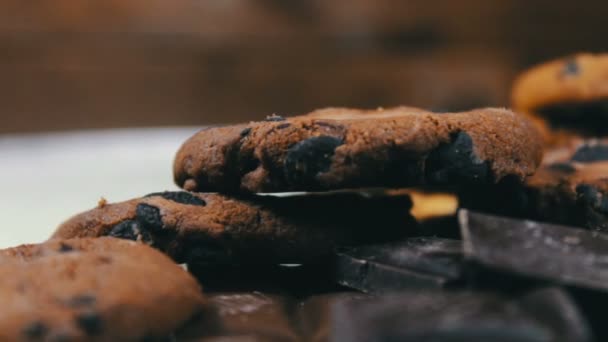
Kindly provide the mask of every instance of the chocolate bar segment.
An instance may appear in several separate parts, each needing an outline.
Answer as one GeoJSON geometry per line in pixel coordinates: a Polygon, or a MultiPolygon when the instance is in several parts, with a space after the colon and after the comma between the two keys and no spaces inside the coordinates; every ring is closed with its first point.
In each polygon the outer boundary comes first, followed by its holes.
{"type": "Polygon", "coordinates": [[[410,288],[444,288],[464,278],[464,268],[461,242],[456,240],[428,237],[415,237],[396,243],[355,247],[338,251],[336,258],[336,268],[335,273],[336,281],[341,285],[369,293],[381,293],[410,288]]]}
{"type": "Polygon", "coordinates": [[[573,302],[563,290],[555,288],[529,294],[522,298],[512,299],[489,293],[454,292],[444,291],[410,291],[364,300],[338,302],[334,304],[331,330],[327,341],[348,341],[352,342],[367,341],[492,341],[511,342],[570,341],[591,341],[592,336],[586,323],[573,302]]]}
{"type": "Polygon", "coordinates": [[[524,220],[519,220],[483,214],[462,210],[458,213],[464,244],[464,252],[466,258],[485,267],[533,278],[542,279],[557,283],[608,291],[608,235],[597,232],[557,225],[524,220]]]}

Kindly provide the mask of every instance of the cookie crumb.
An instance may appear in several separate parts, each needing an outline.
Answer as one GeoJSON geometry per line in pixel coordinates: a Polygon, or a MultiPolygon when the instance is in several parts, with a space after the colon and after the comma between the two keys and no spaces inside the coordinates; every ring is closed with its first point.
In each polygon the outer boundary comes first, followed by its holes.
{"type": "Polygon", "coordinates": [[[107,205],[108,201],[104,197],[100,197],[100,199],[99,199],[97,207],[99,208],[103,208],[107,205]]]}

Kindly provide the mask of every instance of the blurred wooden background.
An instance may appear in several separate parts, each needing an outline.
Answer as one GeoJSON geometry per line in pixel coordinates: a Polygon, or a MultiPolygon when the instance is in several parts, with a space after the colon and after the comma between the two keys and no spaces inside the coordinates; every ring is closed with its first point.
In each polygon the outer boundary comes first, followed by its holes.
{"type": "Polygon", "coordinates": [[[84,128],[205,124],[258,119],[272,113],[290,115],[325,106],[373,107],[406,104],[445,110],[456,110],[488,105],[507,106],[510,82],[519,70],[539,61],[583,50],[600,52],[606,48],[608,5],[607,1],[445,0],[261,0],[257,1],[235,0],[108,0],[84,1],[60,0],[15,1],[0,1],[0,132],[14,132],[84,128]]]}

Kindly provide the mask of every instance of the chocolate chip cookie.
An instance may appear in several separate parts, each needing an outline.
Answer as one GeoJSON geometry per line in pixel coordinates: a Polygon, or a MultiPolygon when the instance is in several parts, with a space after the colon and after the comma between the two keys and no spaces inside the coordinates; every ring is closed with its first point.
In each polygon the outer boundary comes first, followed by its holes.
{"type": "Polygon", "coordinates": [[[169,340],[189,323],[196,324],[205,310],[206,302],[195,279],[164,255],[143,244],[112,238],[80,239],[55,240],[40,244],[26,245],[0,250],[0,300],[2,307],[0,314],[0,341],[84,341],[169,340]]]}
{"type": "MultiPolygon", "coordinates": [[[[512,104],[514,109],[547,121],[549,127],[544,128],[546,135],[550,135],[550,129],[556,130],[562,134],[568,133],[575,133],[590,136],[607,135],[608,127],[608,54],[577,54],[542,64],[532,68],[521,75],[514,84],[512,92],[512,104]]],[[[545,125],[542,121],[536,121],[541,127],[545,125]]]]}
{"type": "Polygon", "coordinates": [[[409,231],[414,224],[409,212],[411,201],[407,195],[396,196],[374,196],[368,198],[358,193],[341,193],[285,197],[253,196],[238,198],[211,193],[161,192],[120,203],[103,205],[74,217],[61,225],[54,234],[55,238],[110,236],[140,241],[162,250],[179,262],[216,264],[251,263],[297,263],[315,260],[330,253],[335,246],[396,239],[409,231]]]}
{"type": "Polygon", "coordinates": [[[483,194],[472,192],[468,198],[463,201],[465,207],[512,216],[587,228],[595,230],[608,231],[608,140],[577,140],[569,145],[549,152],[545,161],[536,174],[526,180],[525,184],[505,186],[492,190],[493,194],[483,194]]]}
{"type": "Polygon", "coordinates": [[[319,110],[306,115],[289,118],[274,116],[264,121],[202,130],[185,142],[177,154],[174,165],[174,177],[177,184],[189,191],[254,192],[318,191],[337,189],[369,187],[400,187],[430,185],[492,184],[509,175],[522,180],[536,170],[542,156],[540,136],[530,122],[508,110],[488,108],[459,113],[433,113],[410,107],[398,107],[389,109],[365,110],[334,108],[319,110]]]}

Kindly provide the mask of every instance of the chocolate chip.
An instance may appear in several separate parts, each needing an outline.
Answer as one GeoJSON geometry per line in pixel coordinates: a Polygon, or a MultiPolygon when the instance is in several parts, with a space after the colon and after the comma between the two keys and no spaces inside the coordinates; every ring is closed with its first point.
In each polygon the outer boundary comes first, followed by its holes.
{"type": "Polygon", "coordinates": [[[23,334],[29,339],[38,339],[43,338],[48,331],[49,330],[47,326],[42,322],[38,321],[35,321],[30,324],[23,329],[23,334]]]}
{"type": "Polygon", "coordinates": [[[441,145],[428,155],[425,166],[425,170],[427,181],[432,184],[444,184],[453,182],[476,183],[486,183],[491,181],[492,176],[489,163],[481,160],[474,153],[473,142],[470,136],[465,132],[460,132],[452,136],[451,143],[441,145]]]}
{"type": "Polygon", "coordinates": [[[577,170],[573,166],[567,163],[553,163],[555,164],[551,164],[547,167],[550,168],[552,170],[569,174],[574,172],[577,170]]]}
{"type": "Polygon", "coordinates": [[[67,244],[63,242],[60,243],[59,252],[64,253],[70,252],[74,250],[74,248],[68,244],[67,244]]]}
{"type": "Polygon", "coordinates": [[[577,198],[585,205],[591,206],[594,209],[604,213],[608,213],[608,199],[595,187],[591,185],[585,184],[581,184],[576,187],[577,198]]]}
{"type": "Polygon", "coordinates": [[[571,161],[584,163],[600,161],[608,161],[608,145],[598,144],[596,145],[584,145],[578,148],[574,155],[571,159],[571,161]]]}
{"type": "Polygon", "coordinates": [[[331,136],[319,136],[300,141],[288,149],[284,164],[284,171],[287,181],[298,184],[312,184],[316,183],[316,176],[320,173],[327,171],[331,164],[332,158],[337,147],[343,144],[342,139],[331,136]]]}
{"type": "Polygon", "coordinates": [[[162,230],[163,226],[162,218],[160,212],[159,208],[143,203],[139,203],[136,208],[136,219],[139,226],[145,230],[148,230],[152,232],[162,230]]]}
{"type": "Polygon", "coordinates": [[[75,308],[88,307],[94,305],[96,302],[96,297],[93,295],[88,294],[84,294],[82,295],[78,295],[73,297],[68,300],[67,300],[66,304],[70,307],[75,308]]]}
{"type": "Polygon", "coordinates": [[[102,332],[102,319],[98,314],[94,313],[83,313],[76,316],[75,319],[76,323],[80,329],[82,329],[86,334],[91,336],[96,335],[102,332]]]}
{"type": "Polygon", "coordinates": [[[151,197],[158,196],[171,201],[183,204],[205,206],[206,202],[202,199],[188,192],[182,191],[167,191],[163,192],[152,193],[144,196],[145,197],[151,197]]]}
{"type": "Polygon", "coordinates": [[[252,129],[250,127],[243,129],[240,133],[240,137],[243,138],[249,135],[252,129]]]}
{"type": "Polygon", "coordinates": [[[281,116],[273,114],[274,115],[267,116],[264,121],[269,122],[276,122],[283,121],[286,119],[281,116]]]}
{"type": "Polygon", "coordinates": [[[283,129],[291,126],[291,124],[289,123],[284,123],[282,124],[281,124],[277,126],[276,125],[276,129],[283,129]]]}
{"type": "Polygon", "coordinates": [[[142,239],[144,242],[148,242],[152,240],[149,232],[140,228],[138,224],[135,220],[125,220],[112,228],[107,235],[114,237],[131,240],[138,240],[138,238],[142,239]]]}
{"type": "Polygon", "coordinates": [[[561,72],[561,76],[575,76],[579,74],[580,70],[580,68],[578,64],[575,59],[568,59],[564,64],[563,68],[561,72]]]}

